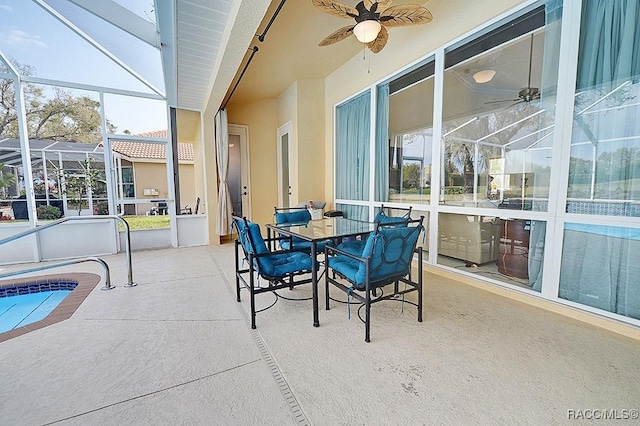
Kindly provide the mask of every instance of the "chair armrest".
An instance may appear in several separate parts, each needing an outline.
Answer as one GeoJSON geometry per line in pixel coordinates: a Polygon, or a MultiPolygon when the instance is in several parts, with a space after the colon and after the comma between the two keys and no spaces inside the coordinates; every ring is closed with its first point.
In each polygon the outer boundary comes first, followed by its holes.
{"type": "Polygon", "coordinates": [[[304,251],[304,249],[292,248],[291,249],[281,250],[268,251],[263,253],[257,254],[255,254],[251,255],[255,258],[265,257],[276,254],[283,254],[300,252],[308,255],[309,254],[304,251]]]}

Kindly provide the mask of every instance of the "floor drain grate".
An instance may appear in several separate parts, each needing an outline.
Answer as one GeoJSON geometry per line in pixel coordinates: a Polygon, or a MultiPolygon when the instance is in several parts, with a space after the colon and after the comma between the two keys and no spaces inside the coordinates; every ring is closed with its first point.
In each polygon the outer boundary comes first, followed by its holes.
{"type": "MultiPolygon", "coordinates": [[[[306,426],[310,424],[305,414],[299,405],[288,384],[272,356],[261,335],[257,330],[251,329],[250,331],[253,338],[276,383],[282,394],[297,424],[306,426]]],[[[210,256],[220,273],[228,289],[235,299],[235,284],[233,284],[226,273],[217,261],[214,256],[210,256]]],[[[241,311],[248,325],[250,323],[249,314],[243,305],[241,311]]]]}

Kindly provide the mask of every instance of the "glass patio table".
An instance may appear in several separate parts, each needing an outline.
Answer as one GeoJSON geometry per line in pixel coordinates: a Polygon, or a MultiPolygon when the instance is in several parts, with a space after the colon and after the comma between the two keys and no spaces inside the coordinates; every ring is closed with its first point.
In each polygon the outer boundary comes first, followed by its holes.
{"type": "MultiPolygon", "coordinates": [[[[317,243],[326,240],[339,240],[344,238],[367,234],[374,231],[376,225],[373,223],[355,220],[342,217],[332,217],[312,220],[305,224],[295,225],[266,224],[268,238],[271,238],[271,232],[286,236],[296,237],[311,243],[311,258],[315,260],[317,256],[317,243]]],[[[312,289],[313,311],[313,326],[319,327],[318,299],[318,261],[312,262],[312,289]]]]}

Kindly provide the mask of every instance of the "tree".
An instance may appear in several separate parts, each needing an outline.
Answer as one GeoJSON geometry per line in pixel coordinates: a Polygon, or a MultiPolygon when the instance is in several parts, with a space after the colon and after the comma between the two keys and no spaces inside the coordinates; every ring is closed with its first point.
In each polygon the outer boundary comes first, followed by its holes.
{"type": "Polygon", "coordinates": [[[419,189],[421,181],[421,169],[419,163],[409,163],[404,165],[403,166],[402,176],[403,178],[403,190],[414,188],[419,189]]]}
{"type": "MultiPolygon", "coordinates": [[[[92,143],[102,141],[101,126],[100,103],[88,96],[74,96],[70,90],[57,87],[37,85],[29,83],[23,83],[27,126],[27,132],[30,138],[46,140],[92,143]]],[[[19,138],[16,99],[13,81],[8,79],[0,79],[0,136],[19,138]]],[[[26,76],[32,75],[34,71],[32,67],[20,64],[13,61],[14,65],[21,75],[26,76]]],[[[117,127],[107,120],[108,133],[116,132],[117,127]]]]}
{"type": "MultiPolygon", "coordinates": [[[[458,130],[449,137],[445,138],[445,152],[444,156],[445,166],[445,171],[455,171],[464,177],[464,188],[463,193],[472,195],[474,186],[474,178],[476,171],[474,165],[477,161],[478,172],[486,169],[488,160],[492,158],[492,148],[481,143],[478,144],[478,155],[476,159],[475,141],[479,136],[489,135],[501,130],[486,141],[494,144],[505,145],[519,132],[526,130],[530,131],[537,130],[539,126],[538,118],[527,120],[510,127],[509,125],[533,114],[536,110],[528,107],[526,103],[524,108],[520,105],[496,111],[481,117],[458,130]]],[[[464,117],[463,119],[452,121],[447,127],[455,128],[462,125],[469,117],[464,117]]]]}
{"type": "Polygon", "coordinates": [[[67,196],[67,200],[76,205],[79,217],[82,209],[82,200],[87,197],[91,190],[96,187],[99,175],[99,170],[92,167],[92,157],[80,162],[80,171],[74,171],[64,170],[61,172],[62,192],[67,196]]]}
{"type": "Polygon", "coordinates": [[[16,179],[15,175],[3,172],[5,165],[2,163],[0,163],[0,198],[5,199],[7,198],[6,189],[15,183],[16,179]]]}

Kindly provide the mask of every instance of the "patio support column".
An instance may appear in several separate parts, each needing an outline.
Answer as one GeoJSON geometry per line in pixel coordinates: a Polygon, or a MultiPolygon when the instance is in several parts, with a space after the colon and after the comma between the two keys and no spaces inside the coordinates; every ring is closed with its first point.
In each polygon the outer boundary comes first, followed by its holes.
{"type": "MultiPolygon", "coordinates": [[[[14,90],[16,98],[16,103],[19,128],[19,134],[23,171],[27,207],[28,211],[28,216],[30,228],[35,228],[37,223],[37,216],[31,162],[30,147],[27,130],[26,112],[24,101],[24,94],[20,77],[14,80],[14,90]]],[[[41,259],[38,234],[34,234],[35,242],[33,250],[34,261],[39,262],[41,259]]]]}
{"type": "MultiPolygon", "coordinates": [[[[112,162],[112,155],[111,141],[107,136],[107,125],[105,109],[104,92],[100,91],[101,124],[103,136],[103,159],[105,167],[105,176],[107,193],[108,209],[109,215],[117,215],[115,201],[117,197],[114,184],[115,180],[115,171],[112,162]]],[[[117,225],[116,227],[116,233],[117,231],[117,225]]]]}
{"type": "Polygon", "coordinates": [[[171,247],[178,247],[177,212],[179,212],[179,200],[178,163],[177,138],[176,117],[176,109],[170,106],[167,110],[169,127],[167,134],[168,139],[165,143],[166,154],[165,159],[167,174],[167,198],[168,212],[170,217],[171,247]]]}

